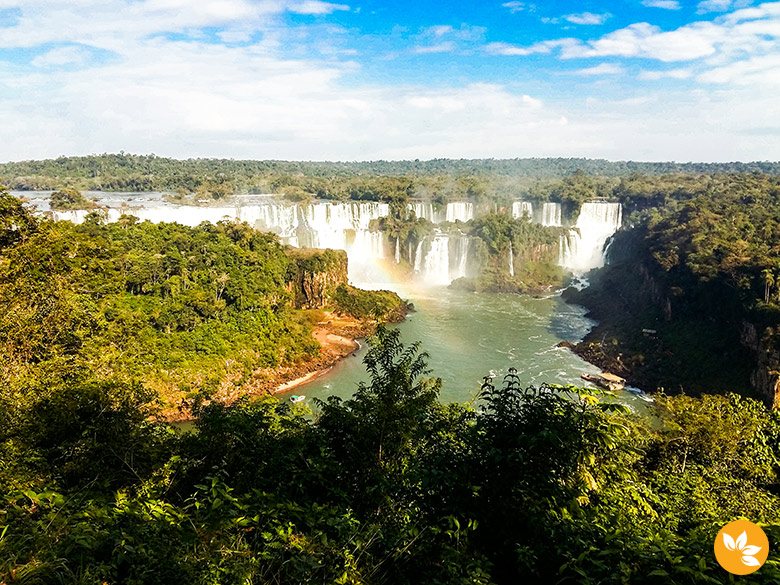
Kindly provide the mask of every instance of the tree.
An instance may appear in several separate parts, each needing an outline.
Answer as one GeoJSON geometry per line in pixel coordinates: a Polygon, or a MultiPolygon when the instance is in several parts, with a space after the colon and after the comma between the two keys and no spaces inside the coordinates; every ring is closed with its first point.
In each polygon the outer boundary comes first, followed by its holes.
{"type": "Polygon", "coordinates": [[[767,268],[762,271],[762,275],[764,284],[764,302],[769,304],[770,293],[775,283],[775,278],[773,270],[769,268],[767,268]]]}
{"type": "Polygon", "coordinates": [[[96,207],[94,203],[86,199],[82,193],[76,189],[70,188],[65,188],[52,192],[50,196],[50,209],[55,210],[90,209],[96,207]]]}

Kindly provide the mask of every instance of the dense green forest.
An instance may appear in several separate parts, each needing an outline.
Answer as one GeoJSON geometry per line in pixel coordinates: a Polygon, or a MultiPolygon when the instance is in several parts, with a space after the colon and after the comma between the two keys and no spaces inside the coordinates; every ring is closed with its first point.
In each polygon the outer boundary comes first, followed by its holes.
{"type": "MultiPolygon", "coordinates": [[[[723,524],[742,515],[762,524],[773,544],[780,540],[780,418],[758,403],[735,396],[659,398],[659,421],[633,421],[619,405],[590,391],[546,387],[525,389],[512,372],[498,388],[486,382],[479,407],[438,402],[441,381],[427,377],[425,357],[415,345],[404,347],[395,331],[380,328],[364,361],[371,378],[350,400],[330,399],[314,420],[274,399],[200,406],[196,432],[183,434],[155,417],[154,405],[138,386],[116,382],[105,384],[87,375],[19,407],[7,398],[0,403],[0,515],[0,579],[8,583],[282,584],[313,583],[409,584],[500,583],[685,584],[734,582],[711,555],[714,538],[723,524]]],[[[740,583],[776,583],[780,576],[780,558],[774,548],[766,565],[740,583]]]]}
{"type": "MultiPolygon", "coordinates": [[[[347,313],[355,312],[350,294],[337,298],[330,295],[341,282],[346,282],[346,254],[341,251],[310,251],[305,258],[281,245],[275,235],[256,231],[246,224],[224,221],[191,228],[176,224],[139,222],[132,216],[122,216],[118,222],[105,225],[99,212],[91,213],[83,224],[54,222],[33,216],[14,197],[0,191],[0,349],[3,386],[19,405],[57,392],[86,377],[98,383],[141,383],[161,396],[169,408],[188,400],[209,398],[226,384],[240,387],[251,383],[255,370],[304,361],[315,355],[320,346],[312,337],[310,317],[296,308],[331,308],[347,313]],[[342,267],[333,280],[318,288],[310,283],[334,273],[333,266],[342,267]],[[318,296],[313,303],[303,303],[301,296],[316,291],[318,296]],[[309,287],[300,293],[298,286],[305,280],[309,287]]],[[[362,298],[369,314],[360,317],[386,319],[403,305],[395,293],[366,292],[362,298]]]]}
{"type": "Polygon", "coordinates": [[[592,277],[592,286],[570,298],[591,308],[601,323],[590,335],[583,350],[589,358],[631,376],[640,386],[696,393],[734,391],[757,393],[770,404],[780,404],[777,382],[777,353],[780,347],[780,181],[775,177],[749,174],[678,178],[635,177],[621,182],[613,193],[630,213],[626,228],[617,234],[610,250],[610,265],[592,277]],[[648,335],[642,329],[655,331],[648,335]]]}
{"type": "Polygon", "coordinates": [[[389,200],[410,196],[443,200],[447,198],[487,198],[512,200],[520,193],[566,201],[571,190],[576,201],[578,189],[570,189],[556,181],[581,173],[592,177],[616,179],[639,173],[649,175],[672,174],[757,173],[780,174],[780,162],[729,163],[667,163],[615,162],[587,159],[497,159],[461,160],[337,162],[240,161],[229,159],[198,159],[178,160],[150,155],[143,156],[120,153],[0,164],[0,182],[15,190],[53,190],[69,187],[85,190],[123,191],[164,191],[176,193],[181,197],[192,193],[196,199],[217,199],[236,193],[280,193],[296,200],[311,198],[389,200]]]}
{"type": "MultiPolygon", "coordinates": [[[[95,212],[81,225],[35,218],[7,193],[0,198],[0,583],[353,583],[357,584],[480,583],[691,584],[736,582],[716,564],[711,547],[722,525],[742,516],[762,525],[773,547],[767,565],[739,583],[780,582],[780,412],[747,397],[753,379],[772,387],[780,329],[780,179],[760,174],[591,177],[576,173],[536,187],[539,197],[559,197],[563,188],[572,203],[599,193],[624,203],[627,222],[610,249],[613,261],[578,298],[604,320],[589,341],[605,362],[670,389],[702,396],[656,394],[656,418],[638,420],[606,394],[569,387],[527,388],[513,371],[502,381],[487,380],[472,404],[441,404],[441,381],[430,376],[421,347],[403,344],[397,330],[379,328],[364,361],[370,378],[350,399],[318,403],[316,414],[271,397],[225,404],[211,400],[225,376],[242,385],[256,368],[304,359],[317,351],[307,307],[315,290],[344,313],[375,319],[397,311],[401,300],[383,293],[373,296],[338,283],[345,268],[344,254],[287,251],[274,236],[231,221],[188,228],[174,224],[139,223],[131,215],[107,226],[95,212]],[[194,432],[183,432],[164,420],[163,409],[171,388],[188,400],[196,419],[194,432]]],[[[466,229],[503,266],[507,247],[525,258],[541,253],[558,234],[499,213],[451,229],[466,229]]],[[[416,218],[387,220],[400,238],[429,229],[416,218]]]]}

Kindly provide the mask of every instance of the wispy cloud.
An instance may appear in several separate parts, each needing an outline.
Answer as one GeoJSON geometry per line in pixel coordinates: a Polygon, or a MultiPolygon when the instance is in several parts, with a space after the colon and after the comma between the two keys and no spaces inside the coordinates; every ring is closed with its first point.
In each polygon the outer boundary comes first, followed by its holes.
{"type": "Polygon", "coordinates": [[[439,37],[453,32],[454,30],[451,25],[437,25],[428,28],[426,31],[435,36],[439,37]]]}
{"type": "Polygon", "coordinates": [[[57,67],[66,65],[77,66],[82,66],[88,63],[92,57],[92,52],[84,47],[78,46],[68,46],[51,50],[36,57],[30,63],[35,67],[57,67]]]}
{"type": "Polygon", "coordinates": [[[725,12],[744,8],[750,6],[753,2],[750,0],[704,0],[697,5],[697,13],[702,14],[713,12],[725,12]]]}
{"type": "Polygon", "coordinates": [[[678,0],[642,0],[642,5],[649,7],[664,9],[669,10],[680,10],[681,6],[678,0]]]}
{"type": "Polygon", "coordinates": [[[596,14],[588,12],[565,15],[563,18],[571,23],[581,25],[602,25],[611,15],[608,13],[600,14],[596,14]]]}
{"type": "Polygon", "coordinates": [[[351,9],[348,5],[331,3],[317,0],[307,0],[299,4],[294,4],[289,7],[290,11],[298,14],[313,15],[325,15],[330,14],[336,11],[347,11],[351,9]]]}
{"type": "Polygon", "coordinates": [[[691,78],[693,76],[693,72],[689,69],[681,68],[676,69],[664,70],[645,70],[640,72],[638,78],[642,80],[655,81],[667,78],[672,79],[682,80],[691,78]]]}
{"type": "Polygon", "coordinates": [[[502,7],[509,9],[512,14],[517,13],[525,10],[528,8],[524,2],[516,1],[511,1],[502,4],[502,7]]]}
{"type": "Polygon", "coordinates": [[[417,54],[430,54],[450,52],[454,51],[456,48],[456,44],[451,41],[447,41],[435,45],[421,46],[414,48],[413,52],[417,54]]]}
{"type": "Polygon", "coordinates": [[[485,50],[489,53],[494,55],[511,56],[526,56],[536,54],[547,54],[552,53],[555,49],[564,48],[578,43],[577,39],[558,39],[560,40],[544,41],[528,46],[519,46],[501,42],[493,42],[485,46],[485,50]]]}
{"type": "Polygon", "coordinates": [[[780,87],[780,54],[762,56],[736,62],[704,72],[698,76],[698,80],[705,83],[745,85],[756,86],[780,87]]]}
{"type": "Polygon", "coordinates": [[[619,74],[625,73],[625,69],[620,65],[609,63],[602,63],[593,67],[580,69],[573,72],[578,75],[587,76],[618,75],[619,74]]]}

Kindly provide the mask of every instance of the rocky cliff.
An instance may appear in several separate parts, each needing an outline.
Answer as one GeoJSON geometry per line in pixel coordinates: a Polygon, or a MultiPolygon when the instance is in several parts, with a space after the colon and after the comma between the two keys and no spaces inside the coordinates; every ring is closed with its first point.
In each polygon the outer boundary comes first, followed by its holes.
{"type": "Polygon", "coordinates": [[[289,248],[287,254],[291,261],[288,268],[287,277],[287,288],[293,297],[294,308],[303,309],[323,308],[328,305],[331,297],[339,285],[348,284],[348,261],[346,252],[339,250],[305,249],[289,248]]]}
{"type": "Polygon", "coordinates": [[[741,343],[755,354],[755,366],[750,375],[751,385],[772,408],[780,408],[780,352],[776,335],[770,328],[766,329],[763,335],[759,337],[757,327],[752,323],[744,322],[741,338],[741,343]]]}
{"type": "Polygon", "coordinates": [[[758,355],[759,342],[757,334],[752,345],[745,343],[746,334],[741,334],[744,311],[737,297],[720,282],[704,284],[686,275],[664,271],[630,233],[619,233],[610,249],[616,251],[610,265],[590,275],[591,286],[579,292],[570,289],[564,296],[569,300],[587,307],[598,324],[574,350],[585,359],[627,378],[631,384],[648,391],[662,388],[669,393],[684,392],[690,394],[736,392],[773,402],[767,392],[771,376],[757,373],[771,362],[772,353],[767,351],[763,362],[758,355]]]}

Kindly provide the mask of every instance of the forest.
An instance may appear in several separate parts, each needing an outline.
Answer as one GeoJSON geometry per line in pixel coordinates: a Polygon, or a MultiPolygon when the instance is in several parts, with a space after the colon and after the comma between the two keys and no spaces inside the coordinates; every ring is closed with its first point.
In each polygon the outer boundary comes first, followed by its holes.
{"type": "MultiPolygon", "coordinates": [[[[743,516],[762,525],[772,543],[780,542],[780,413],[750,396],[750,373],[728,368],[745,357],[710,344],[715,340],[750,351],[741,338],[749,324],[766,355],[777,343],[780,308],[780,181],[765,174],[592,177],[579,172],[535,186],[537,195],[575,203],[599,193],[623,203],[628,220],[612,247],[613,261],[578,300],[600,312],[614,339],[596,345],[637,373],[667,355],[662,382],[653,419],[633,416],[608,393],[573,387],[527,387],[514,371],[502,380],[486,378],[475,401],[465,405],[440,403],[441,381],[428,369],[425,348],[379,325],[363,362],[370,377],[350,399],[318,402],[314,411],[269,396],[226,403],[211,399],[229,371],[242,384],[255,368],[305,359],[317,351],[307,310],[296,308],[296,285],[305,274],[341,270],[339,254],[293,255],[272,236],[231,221],[190,227],[136,221],[131,215],[106,225],[97,211],[79,225],[34,217],[14,197],[0,196],[0,583],[199,583],[508,584],[512,583],[657,584],[733,583],[711,554],[715,536],[724,523],[743,516]],[[185,399],[195,418],[195,430],[183,430],[164,416],[174,398],[185,399]],[[693,351],[721,369],[685,370],[693,351]],[[632,334],[646,326],[656,331],[657,339],[639,338],[650,347],[632,346],[632,334]],[[689,386],[703,370],[711,375],[689,386]]],[[[468,228],[488,251],[554,238],[555,234],[499,214],[475,220],[468,228]]],[[[338,286],[328,301],[345,312],[380,320],[397,309],[400,300],[338,286]]],[[[763,569],[738,581],[770,584],[780,581],[780,556],[774,547],[763,569]]],[[[426,229],[415,220],[388,226],[401,234],[426,229]]]]}
{"type": "Polygon", "coordinates": [[[702,175],[732,173],[780,174],[780,162],[731,163],[670,163],[614,162],[595,159],[565,158],[501,159],[458,160],[343,162],[248,161],[226,159],[197,159],[179,160],[155,156],[119,153],[0,164],[0,182],[13,190],[59,190],[63,188],[108,191],[163,191],[173,193],[182,201],[220,199],[236,193],[273,193],[285,195],[296,201],[314,197],[341,200],[393,200],[399,197],[415,197],[438,200],[469,198],[512,201],[521,193],[534,198],[551,198],[557,201],[580,203],[582,195],[595,196],[593,184],[570,187],[560,182],[568,177],[601,177],[611,186],[620,179],[637,175],[702,175]]]}
{"type": "Polygon", "coordinates": [[[592,277],[592,286],[579,293],[569,292],[570,299],[589,307],[600,323],[587,338],[581,352],[601,365],[624,372],[641,386],[693,393],[736,391],[763,398],[768,404],[778,406],[776,353],[780,344],[780,180],[762,175],[724,175],[701,178],[636,178],[622,181],[614,193],[629,214],[628,227],[617,234],[610,250],[610,264],[592,277]],[[643,329],[655,331],[650,337],[642,333],[643,329]]]}
{"type": "Polygon", "coordinates": [[[312,337],[312,309],[330,308],[363,319],[386,319],[403,307],[396,293],[360,292],[360,315],[355,305],[356,292],[334,295],[339,282],[346,282],[346,254],[341,251],[310,251],[304,257],[281,245],[275,235],[254,230],[246,224],[224,221],[192,228],[176,224],[141,222],[127,214],[114,223],[104,223],[100,211],[92,212],[82,224],[55,222],[35,216],[6,192],[0,192],[0,347],[3,385],[18,405],[58,392],[85,378],[100,383],[142,384],[153,391],[167,408],[174,409],[188,402],[208,399],[219,391],[250,384],[256,371],[313,359],[321,347],[312,337]],[[330,290],[320,290],[315,303],[305,303],[294,284],[326,272],[337,273],[330,290]],[[343,263],[341,274],[334,268],[343,263]]]}
{"type": "MultiPolygon", "coordinates": [[[[199,406],[195,432],[182,433],[158,418],[155,404],[137,385],[82,379],[10,413],[8,399],[1,403],[0,456],[0,578],[9,583],[256,583],[260,584],[329,583],[379,584],[470,583],[733,583],[711,556],[713,539],[724,522],[743,515],[761,524],[773,543],[780,537],[780,418],[757,402],[736,396],[659,397],[659,421],[636,420],[606,395],[575,388],[524,388],[513,372],[495,386],[486,378],[479,405],[439,403],[440,380],[427,377],[426,356],[416,344],[403,345],[396,330],[379,328],[364,361],[371,378],[348,400],[328,399],[314,418],[274,398],[199,406]]],[[[741,583],[776,583],[780,575],[780,558],[773,549],[766,565],[741,583]]]]}

